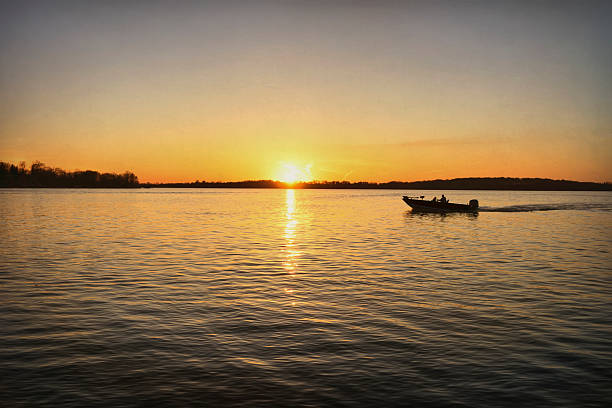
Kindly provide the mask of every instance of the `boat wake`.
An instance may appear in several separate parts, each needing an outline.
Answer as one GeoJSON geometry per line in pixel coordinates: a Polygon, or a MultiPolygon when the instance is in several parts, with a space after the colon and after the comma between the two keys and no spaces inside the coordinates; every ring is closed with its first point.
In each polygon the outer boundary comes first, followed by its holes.
{"type": "Polygon", "coordinates": [[[516,205],[501,207],[491,207],[483,206],[479,208],[479,212],[524,212],[545,211],[568,210],[589,210],[612,211],[612,205],[608,203],[560,203],[558,204],[528,204],[516,205]]]}

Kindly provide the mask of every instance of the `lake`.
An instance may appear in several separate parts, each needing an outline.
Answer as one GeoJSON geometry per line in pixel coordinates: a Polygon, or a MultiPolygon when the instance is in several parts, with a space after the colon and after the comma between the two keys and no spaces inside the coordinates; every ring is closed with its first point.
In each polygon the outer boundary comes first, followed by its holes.
{"type": "Polygon", "coordinates": [[[612,192],[564,192],[182,189],[91,190],[85,189],[0,189],[0,393],[3,406],[103,406],[330,406],[581,407],[612,406],[612,192]],[[484,210],[478,214],[413,214],[400,197],[425,194],[464,203],[476,197],[484,210]]]}

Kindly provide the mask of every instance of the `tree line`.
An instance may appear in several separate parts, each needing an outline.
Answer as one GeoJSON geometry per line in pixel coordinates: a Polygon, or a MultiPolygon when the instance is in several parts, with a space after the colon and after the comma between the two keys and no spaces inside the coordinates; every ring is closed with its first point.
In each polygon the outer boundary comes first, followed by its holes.
{"type": "Polygon", "coordinates": [[[66,171],[60,168],[52,168],[39,161],[35,161],[28,169],[25,162],[21,162],[17,165],[5,162],[0,162],[0,187],[39,187],[62,188],[131,188],[140,186],[137,176],[133,173],[129,171],[120,174],[114,173],[101,173],[97,171],[90,170],[80,171],[66,171]]]}
{"type": "Polygon", "coordinates": [[[566,180],[557,180],[542,178],[519,178],[499,177],[443,179],[409,182],[393,181],[381,183],[338,181],[317,181],[290,183],[273,180],[251,180],[232,182],[217,182],[197,181],[189,183],[139,183],[137,175],[129,171],[120,174],[114,173],[102,173],[91,170],[69,172],[59,168],[52,168],[37,160],[28,169],[25,162],[21,162],[17,165],[0,161],[0,187],[52,187],[75,188],[132,188],[136,187],[155,188],[167,187],[176,188],[286,188],[309,189],[385,189],[408,190],[521,190],[550,191],[554,190],[565,191],[612,191],[612,183],[581,182],[566,180]]]}
{"type": "Polygon", "coordinates": [[[154,188],[164,187],[181,188],[285,188],[308,189],[379,189],[414,190],[522,190],[545,191],[612,191],[612,183],[579,182],[568,180],[557,180],[542,178],[520,178],[498,177],[487,177],[485,178],[465,178],[443,179],[409,182],[393,181],[380,183],[339,181],[319,181],[288,183],[271,180],[251,180],[235,182],[217,182],[197,181],[189,183],[149,183],[141,184],[141,187],[154,188]]]}

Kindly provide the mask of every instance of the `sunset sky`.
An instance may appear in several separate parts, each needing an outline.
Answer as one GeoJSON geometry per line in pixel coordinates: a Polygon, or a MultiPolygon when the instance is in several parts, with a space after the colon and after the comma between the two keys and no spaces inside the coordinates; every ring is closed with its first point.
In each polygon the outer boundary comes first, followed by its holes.
{"type": "Polygon", "coordinates": [[[612,2],[552,1],[501,2],[489,1],[285,1],[266,2],[196,1],[3,2],[0,15],[0,161],[39,161],[69,170],[134,171],[142,181],[280,179],[290,168],[318,180],[380,181],[489,176],[564,178],[585,181],[612,181],[612,2]]]}

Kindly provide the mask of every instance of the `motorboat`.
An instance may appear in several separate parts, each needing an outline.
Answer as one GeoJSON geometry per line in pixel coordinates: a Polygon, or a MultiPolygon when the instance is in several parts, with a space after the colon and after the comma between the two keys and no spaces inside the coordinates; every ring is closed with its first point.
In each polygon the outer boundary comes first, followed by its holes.
{"type": "Polygon", "coordinates": [[[468,204],[451,203],[447,201],[436,200],[435,198],[432,200],[425,200],[425,196],[411,197],[407,196],[403,196],[403,201],[411,207],[413,212],[433,212],[438,213],[459,212],[474,213],[478,212],[479,205],[478,200],[474,199],[470,200],[468,204]]]}

